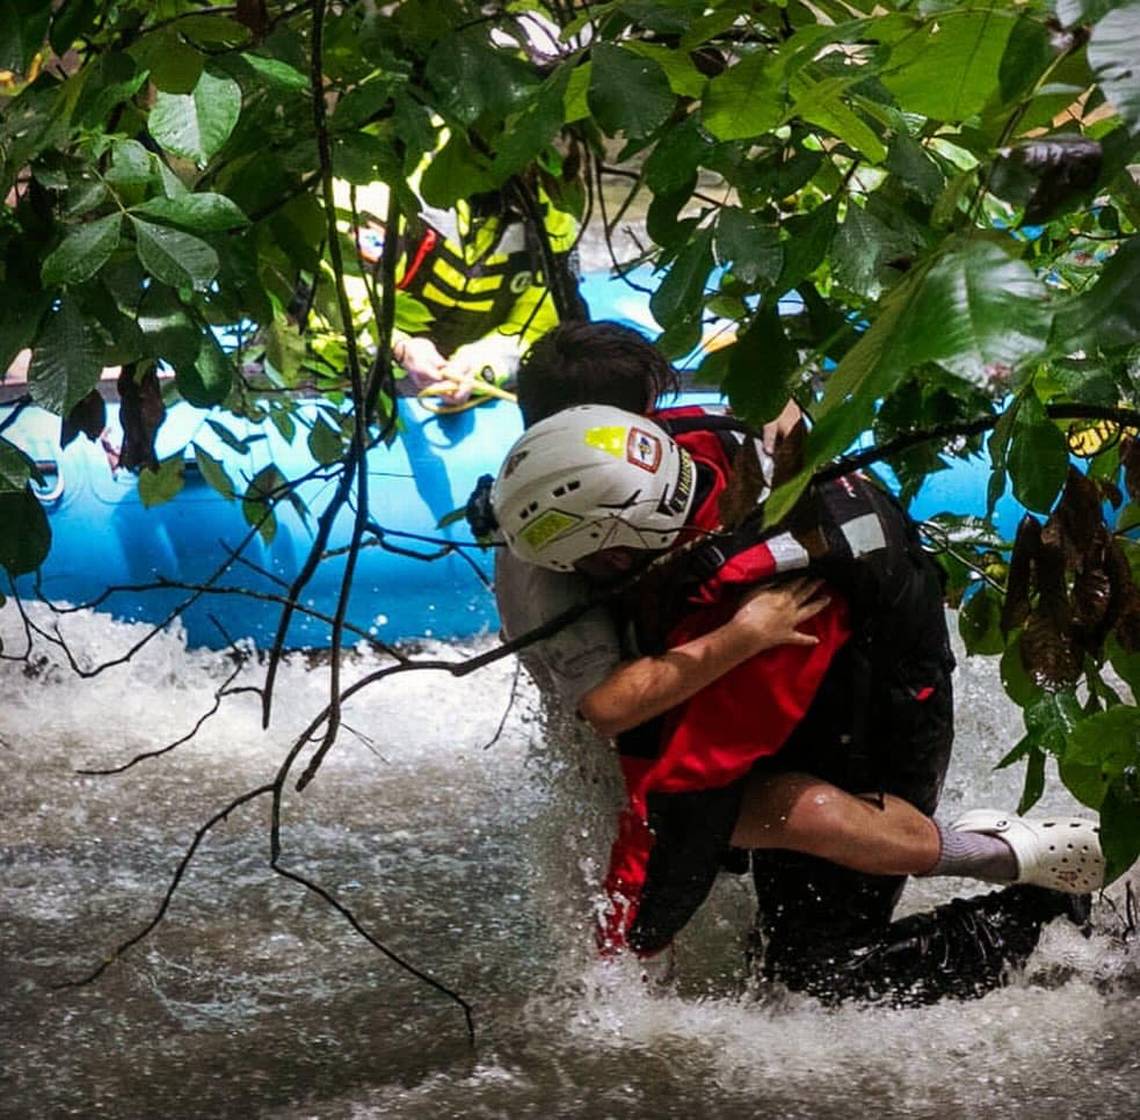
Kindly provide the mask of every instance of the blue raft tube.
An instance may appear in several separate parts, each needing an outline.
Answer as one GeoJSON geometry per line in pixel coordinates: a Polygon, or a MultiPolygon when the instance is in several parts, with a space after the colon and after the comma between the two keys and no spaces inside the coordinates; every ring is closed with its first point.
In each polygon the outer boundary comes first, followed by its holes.
{"type": "MultiPolygon", "coordinates": [[[[251,535],[238,498],[227,500],[198,472],[194,445],[222,463],[239,491],[260,470],[274,463],[286,478],[299,478],[314,469],[302,421],[314,421],[324,405],[303,401],[296,435],[288,442],[269,420],[257,424],[219,411],[174,404],[158,432],[158,458],[183,454],[185,486],[172,500],[147,510],[140,497],[136,475],[112,468],[106,448],[121,445],[117,404],[108,403],[108,427],[103,442],[77,438],[66,448],[59,447],[60,418],[36,407],[25,408],[4,435],[36,461],[45,477],[39,494],[53,532],[52,548],[39,574],[39,591],[50,600],[77,604],[96,600],[110,587],[124,587],[101,600],[98,607],[125,621],[160,623],[194,594],[184,587],[135,590],[165,579],[186,585],[213,585],[181,611],[188,645],[223,649],[231,638],[249,638],[261,649],[272,646],[281,611],[279,600],[308,557],[315,531],[315,518],[330,497],[334,482],[318,478],[301,484],[298,494],[311,512],[305,519],[286,501],[276,505],[277,530],[269,544],[256,534],[219,578],[218,571],[251,535]],[[242,455],[220,438],[209,420],[225,427],[249,449],[242,455]],[[235,594],[232,588],[244,588],[263,598],[235,594]]],[[[387,547],[365,546],[358,556],[348,619],[357,630],[344,637],[349,645],[366,633],[385,643],[417,638],[459,639],[497,630],[498,620],[490,587],[491,551],[475,548],[464,520],[439,525],[464,504],[480,475],[496,473],[504,452],[522,431],[517,406],[498,400],[452,415],[436,415],[414,398],[399,401],[402,422],[393,443],[375,447],[367,454],[370,520],[384,531],[387,547]]],[[[910,508],[918,520],[943,511],[982,515],[990,468],[980,456],[930,476],[910,508]]],[[[327,616],[334,614],[345,566],[344,555],[332,555],[319,564],[300,601],[327,616]]],[[[286,635],[285,648],[325,648],[331,643],[329,623],[298,611],[286,635]]],[[[999,505],[994,521],[999,535],[1011,540],[1023,510],[1008,495],[999,505]]],[[[327,546],[333,553],[350,541],[354,512],[346,507],[337,514],[327,546]]],[[[721,401],[715,392],[686,392],[674,403],[714,405],[721,401]]],[[[35,578],[24,575],[17,583],[23,595],[35,594],[35,578]]],[[[0,423],[12,407],[0,404],[0,423]]]]}

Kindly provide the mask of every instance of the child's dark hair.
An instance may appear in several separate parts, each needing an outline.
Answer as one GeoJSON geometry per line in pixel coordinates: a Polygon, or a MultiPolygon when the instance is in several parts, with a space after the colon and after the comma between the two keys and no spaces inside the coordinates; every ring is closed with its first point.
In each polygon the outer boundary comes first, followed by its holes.
{"type": "Polygon", "coordinates": [[[524,357],[519,368],[517,393],[525,427],[568,407],[584,404],[605,404],[640,414],[652,409],[660,396],[680,391],[678,373],[655,346],[634,329],[610,321],[594,322],[563,322],[538,340],[524,357]]]}

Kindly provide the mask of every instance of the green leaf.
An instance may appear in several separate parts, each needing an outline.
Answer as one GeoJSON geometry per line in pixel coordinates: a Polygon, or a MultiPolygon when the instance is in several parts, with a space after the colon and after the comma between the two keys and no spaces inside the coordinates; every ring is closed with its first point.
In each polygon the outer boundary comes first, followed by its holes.
{"type": "Polygon", "coordinates": [[[657,63],[617,46],[603,43],[591,49],[592,68],[588,99],[590,108],[599,127],[610,136],[621,133],[634,138],[646,137],[665,122],[673,111],[675,98],[665,73],[657,63]]]}
{"type": "Polygon", "coordinates": [[[421,181],[421,190],[424,200],[431,205],[443,208],[450,208],[461,198],[465,198],[474,193],[493,189],[497,184],[485,160],[474,151],[466,138],[459,134],[454,134],[444,146],[430,161],[421,181]]]}
{"type": "Polygon", "coordinates": [[[64,4],[59,5],[52,18],[50,41],[52,48],[59,57],[65,55],[78,37],[86,33],[94,22],[100,7],[99,0],[65,0],[64,4]]]}
{"type": "Polygon", "coordinates": [[[250,30],[244,25],[236,21],[229,12],[220,11],[216,14],[187,15],[180,19],[177,26],[182,33],[198,42],[221,45],[233,45],[245,42],[250,38],[250,30]]]}
{"type": "Polygon", "coordinates": [[[897,133],[891,144],[885,166],[926,202],[933,203],[939,196],[945,186],[945,175],[923,147],[903,129],[897,133]]]}
{"type": "Polygon", "coordinates": [[[274,502],[282,496],[282,489],[285,485],[284,477],[276,466],[271,465],[262,469],[251,481],[242,500],[242,511],[247,523],[257,529],[266,545],[271,544],[276,534],[277,522],[273,507],[274,502]]]}
{"type": "Polygon", "coordinates": [[[1094,285],[1058,310],[1054,324],[1053,341],[1057,347],[1068,350],[1080,347],[1087,349],[1106,349],[1135,345],[1140,339],[1140,236],[1134,235],[1124,242],[1108,262],[1094,285]]]}
{"type": "Polygon", "coordinates": [[[709,227],[699,230],[683,248],[672,265],[667,275],[650,298],[650,308],[656,321],[664,327],[669,327],[677,318],[690,318],[700,311],[706,283],[714,264],[712,248],[713,230],[709,227]]]}
{"type": "Polygon", "coordinates": [[[139,260],[151,275],[174,288],[188,287],[200,291],[206,289],[218,272],[219,260],[216,252],[208,243],[190,234],[140,219],[131,214],[130,218],[135,230],[139,260]]]}
{"type": "Polygon", "coordinates": [[[48,294],[37,291],[15,290],[6,290],[4,299],[0,301],[0,369],[8,371],[19,352],[32,344],[37,335],[41,318],[51,303],[51,298],[48,294]]]}
{"type": "Polygon", "coordinates": [[[1045,784],[1045,772],[1046,756],[1044,752],[1035,748],[1031,748],[1028,754],[1025,778],[1022,794],[1017,807],[1017,813],[1022,816],[1029,811],[1040,799],[1044,792],[1045,784]]]}
{"type": "Polygon", "coordinates": [[[754,215],[738,207],[725,207],[719,213],[716,225],[716,251],[719,263],[730,264],[733,275],[747,285],[759,284],[766,287],[774,284],[780,275],[784,259],[784,250],[777,230],[754,215]]]}
{"type": "Polygon", "coordinates": [[[270,412],[270,419],[286,443],[291,444],[296,433],[296,425],[290,412],[283,409],[277,409],[270,412]]]}
{"type": "Polygon", "coordinates": [[[729,370],[722,386],[737,414],[748,423],[759,426],[774,418],[787,403],[790,393],[790,378],[799,366],[798,355],[785,334],[776,300],[765,301],[747,330],[729,350],[729,370]]]}
{"type": "Polygon", "coordinates": [[[0,436],[0,492],[13,493],[22,492],[33,477],[38,482],[42,482],[42,478],[33,460],[19,448],[0,436]]]}
{"type": "Polygon", "coordinates": [[[894,94],[902,110],[949,122],[965,120],[983,108],[997,84],[1006,42],[1014,25],[1015,14],[996,2],[985,10],[952,11],[935,15],[891,47],[889,64],[880,74],[880,81],[894,94]]]}
{"type": "Polygon", "coordinates": [[[1080,728],[1084,727],[1090,720],[1084,719],[1079,701],[1072,690],[1061,690],[1056,692],[1043,692],[1039,699],[1026,706],[1024,713],[1026,728],[1036,747],[1056,757],[1063,758],[1067,754],[1069,737],[1080,728]]]}
{"type": "Polygon", "coordinates": [[[4,0],[0,5],[0,69],[11,71],[18,75],[25,75],[35,55],[43,45],[51,18],[51,10],[49,4],[30,2],[26,0],[4,0]]]}
{"type": "Polygon", "coordinates": [[[105,281],[82,285],[76,292],[87,326],[100,350],[100,360],[103,367],[119,366],[136,361],[145,356],[147,343],[139,328],[134,314],[125,315],[105,281]]]}
{"type": "Polygon", "coordinates": [[[183,398],[196,407],[208,407],[224,402],[232,387],[234,371],[231,360],[222,350],[212,333],[207,332],[200,338],[200,348],[195,362],[191,365],[179,365],[176,369],[176,385],[183,398]]]}
{"type": "Polygon", "coordinates": [[[175,293],[161,284],[151,284],[144,294],[138,316],[138,324],[143,333],[149,357],[167,362],[176,369],[193,366],[197,361],[202,342],[202,335],[175,293]]]}
{"type": "Polygon", "coordinates": [[[442,529],[465,520],[466,516],[466,506],[462,506],[445,514],[436,522],[436,529],[442,529]]]}
{"type": "Polygon", "coordinates": [[[339,430],[335,430],[322,418],[318,417],[310,430],[307,442],[310,453],[318,463],[325,466],[340,462],[343,454],[343,442],[339,430]]]}
{"type": "Polygon", "coordinates": [[[1111,635],[1106,643],[1106,655],[1113,669],[1128,685],[1134,696],[1140,695],[1140,652],[1132,653],[1125,651],[1120,645],[1115,636],[1111,635]]]}
{"type": "Polygon", "coordinates": [[[248,224],[248,218],[234,202],[224,195],[210,192],[184,194],[171,198],[157,197],[131,209],[133,214],[142,215],[198,232],[222,232],[248,224]]]}
{"type": "Polygon", "coordinates": [[[786,118],[796,116],[826,129],[861,153],[873,164],[881,163],[886,157],[887,151],[879,137],[861,117],[841,99],[852,84],[852,78],[831,77],[815,83],[801,70],[789,80],[789,92],[793,98],[793,104],[786,114],[786,118]]]}
{"type": "MultiPolygon", "coordinates": [[[[881,301],[879,317],[847,353],[829,379],[806,446],[808,468],[842,454],[871,421],[877,401],[889,394],[909,371],[931,361],[986,387],[991,373],[1006,373],[1019,361],[1044,351],[1049,322],[1045,288],[1027,265],[1006,255],[1003,248],[989,240],[951,239],[940,254],[910,271],[881,301]]],[[[786,514],[806,483],[806,475],[781,486],[766,503],[767,516],[774,523],[786,514]]]]}
{"type": "Polygon", "coordinates": [[[776,285],[778,292],[785,292],[797,286],[823,262],[836,231],[837,213],[837,199],[831,199],[807,214],[790,217],[782,226],[786,236],[783,242],[784,260],[782,271],[776,285]]]}
{"type": "Polygon", "coordinates": [[[233,131],[241,112],[241,89],[232,78],[203,73],[191,94],[157,93],[149,119],[149,128],[156,141],[166,150],[204,166],[220,151],[233,131]]]}
{"type": "Polygon", "coordinates": [[[880,292],[879,271],[885,253],[891,250],[894,243],[891,231],[881,222],[853,200],[849,200],[845,217],[832,243],[831,256],[832,271],[837,281],[851,291],[868,298],[876,298],[880,292]]]}
{"type": "Polygon", "coordinates": [[[931,212],[930,223],[933,228],[940,230],[952,226],[960,213],[962,201],[973,187],[977,176],[976,170],[970,169],[959,172],[948,181],[936,200],[931,212]]]}
{"type": "Polygon", "coordinates": [[[308,91],[312,81],[309,76],[288,63],[275,58],[247,53],[242,54],[243,61],[270,83],[287,90],[296,91],[308,91]]]}
{"type": "Polygon", "coordinates": [[[64,297],[54,312],[47,317],[34,350],[28,372],[29,387],[32,398],[43,408],[64,416],[98,384],[101,372],[100,348],[86,324],[78,302],[70,297],[64,297]]]}
{"type": "Polygon", "coordinates": [[[590,114],[588,97],[591,81],[592,66],[588,61],[572,69],[564,97],[564,123],[571,123],[588,118],[590,114]]]}
{"type": "Polygon", "coordinates": [[[386,139],[364,132],[351,132],[333,138],[333,168],[335,176],[358,186],[374,183],[379,179],[392,179],[398,176],[399,162],[391,145],[386,139]]]}
{"type": "Polygon", "coordinates": [[[187,95],[192,93],[201,77],[206,59],[205,55],[187,44],[174,25],[157,31],[145,36],[130,48],[132,54],[149,73],[151,80],[158,90],[171,94],[187,95]]]}
{"type": "Polygon", "coordinates": [[[646,231],[654,242],[675,251],[679,244],[687,240],[699,221],[695,218],[679,218],[680,211],[691,201],[691,192],[695,188],[697,179],[695,173],[688,184],[669,194],[656,194],[646,211],[646,231]]]}
{"type": "MultiPolygon", "coordinates": [[[[1110,883],[1130,869],[1140,857],[1140,798],[1135,791],[1135,782],[1129,783],[1123,780],[1116,780],[1110,785],[1101,805],[1100,823],[1101,827],[1100,840],[1105,859],[1105,882],[1110,883]]],[[[1133,767],[1133,779],[1137,770],[1133,767]]]]}
{"type": "MultiPolygon", "coordinates": [[[[903,374],[927,362],[935,362],[985,388],[993,374],[1007,374],[1020,360],[1043,351],[1049,323],[1046,289],[1026,264],[1007,255],[1003,248],[988,240],[949,240],[942,254],[923,267],[911,271],[883,302],[886,311],[849,353],[831,380],[818,414],[821,420],[842,403],[856,403],[863,412],[862,425],[875,399],[889,391],[903,374]],[[852,400],[858,387],[862,387],[858,403],[852,400]]],[[[857,427],[845,437],[845,445],[861,429],[857,427]]]]}
{"type": "Polygon", "coordinates": [[[40,502],[28,488],[18,491],[0,491],[0,525],[5,526],[0,536],[0,564],[12,577],[37,570],[49,553],[51,542],[51,531],[46,514],[40,502]]]}
{"type": "Polygon", "coordinates": [[[687,51],[637,40],[630,40],[625,47],[634,53],[657,63],[665,74],[672,91],[679,96],[697,99],[702,95],[706,81],[705,77],[697,68],[687,51]]]}
{"type": "Polygon", "coordinates": [[[1133,1],[1108,14],[1094,26],[1088,48],[1088,57],[1104,93],[1134,134],[1140,130],[1140,66],[1137,56],[1140,39],[1140,3],[1133,1]]]}
{"type": "Polygon", "coordinates": [[[194,442],[195,461],[202,476],[212,488],[228,501],[236,498],[236,492],[232,482],[221,461],[211,456],[194,442]]]}
{"type": "Polygon", "coordinates": [[[645,182],[656,195],[669,195],[682,190],[691,190],[688,185],[704,160],[715,148],[695,118],[691,117],[676,127],[668,130],[660,137],[646,161],[644,169],[645,182]]]}
{"type": "Polygon", "coordinates": [[[1050,32],[1039,18],[1026,14],[1019,17],[1009,36],[999,69],[1000,97],[1004,107],[1013,103],[1032,88],[1056,56],[1051,40],[1050,32]]]}
{"type": "Polygon", "coordinates": [[[533,161],[558,133],[562,125],[565,90],[571,73],[563,67],[536,90],[529,102],[507,125],[497,147],[494,168],[497,175],[505,176],[516,173],[533,161]]]}
{"type": "Polygon", "coordinates": [[[138,490],[141,502],[147,509],[168,501],[175,497],[184,487],[184,459],[180,452],[160,462],[157,469],[145,468],[138,475],[138,490]]]}
{"type": "Polygon", "coordinates": [[[249,436],[243,439],[238,437],[224,425],[208,417],[206,423],[225,444],[239,454],[247,454],[252,443],[266,438],[262,433],[249,436]]]}
{"type": "Polygon", "coordinates": [[[122,197],[134,194],[139,198],[154,176],[151,154],[143,145],[133,140],[117,140],[112,147],[112,162],[105,175],[105,179],[122,197]]]}
{"type": "Polygon", "coordinates": [[[999,671],[1003,689],[1012,701],[1022,707],[1027,705],[1040,697],[1042,690],[1031,679],[1025,670],[1020,648],[1020,633],[1005,649],[1001,658],[999,671]]]}
{"type": "Polygon", "coordinates": [[[95,130],[106,131],[106,121],[117,109],[130,101],[146,82],[147,72],[138,67],[134,59],[124,51],[111,50],[92,63],[76,78],[79,83],[73,117],[73,123],[83,124],[95,130]]]}
{"type": "Polygon", "coordinates": [[[1081,803],[1095,809],[1100,807],[1111,784],[1122,778],[1130,767],[1140,766],[1140,711],[1134,705],[1119,705],[1095,714],[1082,721],[1071,730],[1060,765],[1060,775],[1065,785],[1081,803]]]}
{"type": "Polygon", "coordinates": [[[994,770],[1005,769],[1026,757],[1035,749],[1028,735],[1024,736],[999,762],[994,765],[994,770]]]}
{"type": "Polygon", "coordinates": [[[111,256],[119,245],[121,234],[121,215],[117,212],[73,229],[56,248],[43,260],[42,279],[46,287],[81,283],[95,275],[111,256]]]}
{"type": "Polygon", "coordinates": [[[749,55],[709,82],[701,108],[702,121],[706,129],[719,140],[734,140],[751,138],[775,128],[785,116],[786,96],[782,88],[782,74],[778,66],[763,51],[749,55]]]}
{"type": "Polygon", "coordinates": [[[1018,410],[1006,464],[1012,479],[1014,497],[1029,509],[1044,513],[1048,512],[1065,482],[1069,466],[1069,453],[1065,437],[1058,427],[1048,419],[1043,406],[1034,395],[1029,395],[1018,410]]]}
{"type": "Polygon", "coordinates": [[[1004,652],[1005,644],[1000,627],[1001,604],[994,592],[983,585],[971,596],[959,612],[959,630],[968,654],[994,655],[1004,652]]]}
{"type": "Polygon", "coordinates": [[[460,32],[443,38],[428,58],[427,77],[436,92],[441,112],[465,125],[471,125],[487,112],[500,118],[520,108],[536,81],[533,70],[501,51],[492,48],[479,36],[460,32]]]}

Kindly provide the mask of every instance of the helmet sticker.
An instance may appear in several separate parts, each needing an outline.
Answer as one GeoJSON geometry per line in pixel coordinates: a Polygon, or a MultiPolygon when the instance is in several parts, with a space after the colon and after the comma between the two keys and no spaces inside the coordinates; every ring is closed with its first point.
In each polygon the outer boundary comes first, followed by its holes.
{"type": "Polygon", "coordinates": [[[535,553],[539,552],[553,539],[580,522],[583,518],[557,510],[550,509],[546,511],[518,533],[518,538],[535,553]]]}
{"type": "Polygon", "coordinates": [[[651,473],[655,473],[660,465],[662,457],[661,439],[635,426],[630,428],[625,451],[625,456],[628,462],[651,473]]]}
{"type": "Polygon", "coordinates": [[[583,442],[587,445],[619,459],[624,457],[626,453],[625,448],[630,429],[622,425],[593,427],[586,430],[583,435],[583,442]]]}

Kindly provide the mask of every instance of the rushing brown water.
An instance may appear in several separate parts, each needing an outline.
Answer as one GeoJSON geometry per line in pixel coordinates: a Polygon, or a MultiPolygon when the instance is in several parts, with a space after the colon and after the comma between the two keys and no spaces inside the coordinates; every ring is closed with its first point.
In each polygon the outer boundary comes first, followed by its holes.
{"type": "MultiPolygon", "coordinates": [[[[309,789],[286,800],[285,863],[332,890],[376,937],[472,1003],[477,1035],[472,1047],[457,1005],[394,966],[316,897],[268,870],[267,801],[241,807],[206,839],[162,925],[89,987],[54,990],[56,983],[82,974],[150,918],[197,827],[234,797],[269,780],[296,732],[325,701],[327,672],[297,657],[284,668],[272,730],[262,733],[255,697],[230,697],[192,742],[116,777],[77,777],[76,768],[117,764],[183,736],[209,707],[232,666],[224,655],[186,650],[177,635],[165,635],[128,665],[87,681],[76,679],[49,647],[38,651],[35,671],[2,661],[0,722],[4,1045],[0,1117],[367,1119],[397,1117],[815,1117],[1134,1117],[1140,1114],[1140,955],[1110,903],[1099,903],[1091,939],[1060,922],[1049,928],[1024,977],[979,1001],[903,1011],[880,1008],[825,1010],[809,999],[750,988],[742,968],[742,945],[751,905],[747,881],[726,877],[679,943],[676,978],[664,986],[643,982],[637,969],[598,965],[591,954],[591,905],[608,843],[613,774],[576,733],[545,728],[526,678],[499,735],[514,680],[514,664],[500,663],[460,682],[440,673],[410,674],[371,689],[344,712],[351,728],[309,789]]],[[[1019,735],[1019,718],[1001,698],[992,664],[978,661],[959,670],[959,745],[944,808],[1015,804],[1021,775],[988,768],[1019,735]]],[[[67,631],[79,657],[102,658],[129,645],[137,630],[98,616],[76,616],[67,631]]],[[[965,884],[945,881],[908,889],[906,910],[937,903],[965,884]]],[[[0,612],[6,653],[23,648],[11,604],[0,612]]],[[[377,665],[363,658],[346,666],[347,679],[377,665]]],[[[457,659],[477,647],[433,650],[457,659]]],[[[259,683],[254,664],[237,683],[259,683]]]]}

